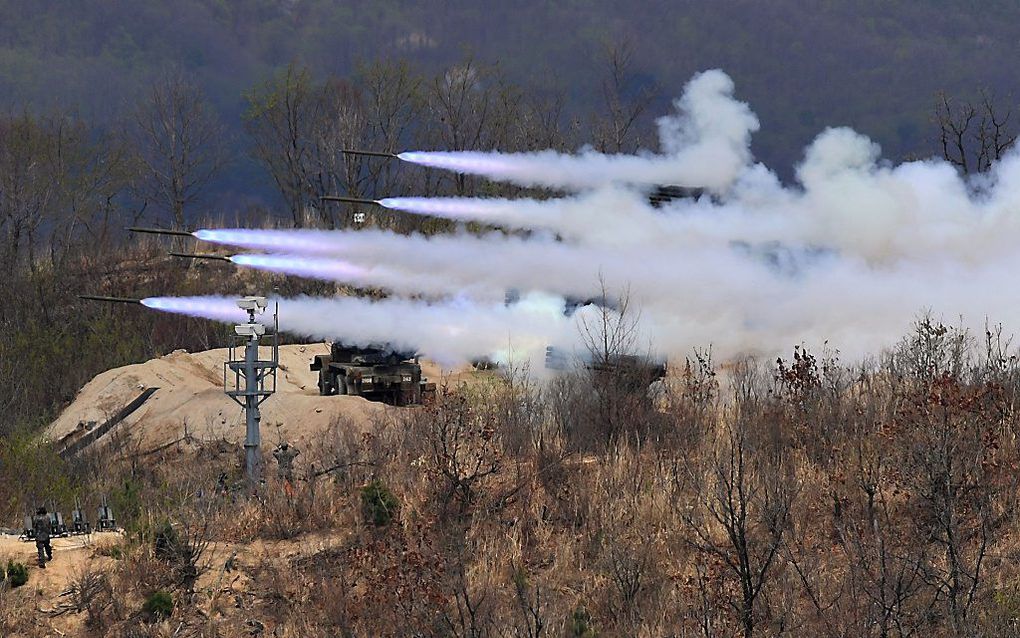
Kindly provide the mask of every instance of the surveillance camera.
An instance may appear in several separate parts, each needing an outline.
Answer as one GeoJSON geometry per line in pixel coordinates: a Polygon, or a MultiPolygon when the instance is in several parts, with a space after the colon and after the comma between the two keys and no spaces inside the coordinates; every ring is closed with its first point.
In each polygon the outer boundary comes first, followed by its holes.
{"type": "Polygon", "coordinates": [[[241,324],[235,325],[235,333],[239,336],[247,337],[256,336],[260,337],[264,335],[266,330],[265,326],[257,323],[251,323],[247,324],[241,324]]]}
{"type": "Polygon", "coordinates": [[[257,313],[263,313],[267,306],[267,301],[266,297],[256,296],[247,296],[237,301],[238,308],[248,311],[253,311],[257,313]]]}

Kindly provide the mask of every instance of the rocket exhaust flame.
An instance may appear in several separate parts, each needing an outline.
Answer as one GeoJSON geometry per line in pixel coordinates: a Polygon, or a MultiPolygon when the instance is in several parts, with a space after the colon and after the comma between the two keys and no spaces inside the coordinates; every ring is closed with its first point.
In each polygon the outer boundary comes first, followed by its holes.
{"type": "Polygon", "coordinates": [[[141,304],[152,309],[195,317],[211,319],[231,323],[246,321],[247,316],[246,312],[238,307],[236,299],[223,297],[151,297],[140,300],[141,304]]]}
{"type": "Polygon", "coordinates": [[[203,241],[224,245],[279,252],[303,252],[311,254],[333,254],[343,250],[337,236],[328,234],[328,231],[300,230],[223,229],[202,229],[195,232],[194,236],[203,241]]]}
{"type": "Polygon", "coordinates": [[[663,154],[610,155],[589,151],[569,155],[550,150],[527,153],[491,153],[472,151],[435,152],[407,151],[396,154],[402,161],[529,186],[584,190],[612,184],[651,185],[668,184],[722,191],[731,186],[750,160],[749,138],[760,126],[757,118],[747,105],[733,99],[733,81],[719,70],[697,74],[688,84],[682,97],[674,103],[678,113],[658,119],[663,154]]]}
{"type": "Polygon", "coordinates": [[[352,283],[360,283],[369,274],[369,270],[341,260],[285,254],[244,254],[231,256],[230,261],[239,265],[274,272],[331,281],[338,281],[352,283]]]}

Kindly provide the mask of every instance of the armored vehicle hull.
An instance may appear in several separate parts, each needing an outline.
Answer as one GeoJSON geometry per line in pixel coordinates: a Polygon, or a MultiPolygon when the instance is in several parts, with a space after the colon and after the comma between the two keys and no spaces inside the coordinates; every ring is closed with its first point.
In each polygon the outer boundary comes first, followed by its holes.
{"type": "Polygon", "coordinates": [[[311,364],[311,370],[319,372],[318,388],[321,396],[340,395],[361,396],[369,400],[400,406],[415,405],[428,402],[435,394],[435,384],[423,381],[421,367],[414,354],[393,352],[380,348],[362,348],[333,344],[329,355],[316,355],[311,364]]]}

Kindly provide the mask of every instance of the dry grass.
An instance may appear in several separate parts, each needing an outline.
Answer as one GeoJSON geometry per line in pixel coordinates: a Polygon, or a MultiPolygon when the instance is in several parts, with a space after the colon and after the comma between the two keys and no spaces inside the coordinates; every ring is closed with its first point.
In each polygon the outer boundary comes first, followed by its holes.
{"type": "MultiPolygon", "coordinates": [[[[897,635],[1015,635],[1020,616],[1014,509],[1015,469],[1020,463],[1013,406],[1020,389],[1016,359],[989,361],[980,348],[950,353],[952,335],[931,339],[942,328],[922,325],[927,341],[907,340],[898,354],[867,370],[846,370],[803,351],[774,370],[743,364],[732,369],[729,384],[721,388],[708,361],[694,362],[658,401],[654,428],[644,421],[649,406],[633,401],[633,413],[620,422],[622,400],[613,404],[613,436],[603,439],[597,402],[567,414],[556,401],[577,399],[579,390],[549,396],[517,375],[472,391],[448,392],[430,409],[409,410],[357,437],[339,421],[300,457],[292,492],[272,478],[259,494],[196,492],[195,476],[213,482],[209,466],[226,462],[214,450],[182,448],[169,471],[122,468],[121,482],[134,480],[143,504],[113,569],[103,574],[82,571],[75,580],[74,614],[93,617],[81,630],[120,635],[430,636],[897,635]],[[151,531],[159,521],[193,522],[198,511],[210,521],[196,540],[210,541],[203,572],[192,592],[153,551],[151,531]],[[370,482],[386,487],[400,503],[394,521],[378,527],[362,517],[361,489],[370,482]],[[179,601],[170,619],[150,624],[139,612],[146,595],[166,589],[179,601]]],[[[17,601],[18,591],[0,596],[0,628],[40,636],[38,616],[17,601]]]]}

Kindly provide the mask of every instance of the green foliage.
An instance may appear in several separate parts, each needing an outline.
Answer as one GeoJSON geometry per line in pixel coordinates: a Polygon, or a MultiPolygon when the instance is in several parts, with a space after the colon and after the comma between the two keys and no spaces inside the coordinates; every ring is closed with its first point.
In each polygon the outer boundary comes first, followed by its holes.
{"type": "Polygon", "coordinates": [[[512,579],[513,583],[518,593],[525,592],[529,587],[529,581],[527,572],[524,567],[519,567],[513,570],[512,579]]]}
{"type": "Polygon", "coordinates": [[[165,618],[171,615],[174,605],[172,596],[169,592],[160,590],[153,593],[146,600],[142,608],[144,613],[154,620],[165,618]]]}
{"type": "Polygon", "coordinates": [[[1014,622],[1020,618],[1020,587],[1014,586],[995,590],[993,596],[993,600],[995,604],[994,610],[998,616],[1009,621],[1014,622]]]}
{"type": "Polygon", "coordinates": [[[138,533],[142,531],[138,526],[141,520],[140,514],[142,510],[141,487],[137,480],[130,478],[126,478],[121,486],[111,494],[110,501],[119,523],[130,532],[138,533]]]}
{"type": "Polygon", "coordinates": [[[376,527],[383,527],[389,524],[395,517],[399,509],[399,502],[396,496],[379,479],[374,479],[361,489],[361,510],[365,522],[376,527]]]}
{"type": "Polygon", "coordinates": [[[164,521],[156,527],[153,536],[153,550],[156,558],[170,564],[174,563],[180,554],[181,540],[177,531],[169,521],[164,521]]]}
{"type": "Polygon", "coordinates": [[[73,498],[73,483],[67,465],[57,454],[52,444],[22,429],[5,438],[0,438],[0,494],[0,505],[7,517],[16,516],[45,502],[70,502],[73,498]]]}
{"type": "Polygon", "coordinates": [[[8,583],[11,588],[16,588],[25,585],[28,580],[28,570],[25,564],[11,560],[8,560],[6,567],[4,580],[8,583]]]}
{"type": "Polygon", "coordinates": [[[108,544],[100,545],[96,550],[96,554],[109,557],[115,560],[121,560],[124,556],[124,552],[125,550],[123,545],[119,543],[112,544],[108,544]]]}

